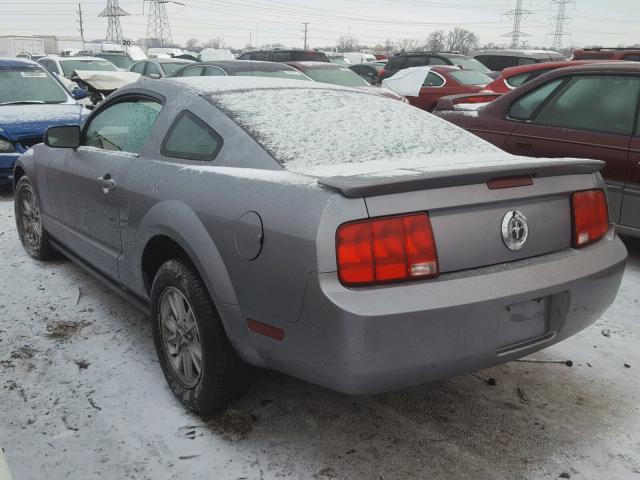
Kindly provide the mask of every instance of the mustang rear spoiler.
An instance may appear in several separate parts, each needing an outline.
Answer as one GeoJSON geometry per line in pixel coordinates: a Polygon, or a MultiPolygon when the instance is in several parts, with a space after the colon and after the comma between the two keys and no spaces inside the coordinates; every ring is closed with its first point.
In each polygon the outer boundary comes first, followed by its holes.
{"type": "Polygon", "coordinates": [[[359,175],[347,176],[332,176],[318,179],[318,183],[323,186],[334,190],[349,198],[369,197],[423,190],[485,183],[494,180],[518,177],[526,177],[537,178],[581,174],[592,174],[598,172],[604,166],[604,162],[597,160],[564,160],[555,162],[547,160],[538,162],[534,161],[521,164],[494,165],[484,167],[446,170],[431,172],[420,170],[404,175],[390,175],[386,177],[381,174],[374,176],[359,175]]]}

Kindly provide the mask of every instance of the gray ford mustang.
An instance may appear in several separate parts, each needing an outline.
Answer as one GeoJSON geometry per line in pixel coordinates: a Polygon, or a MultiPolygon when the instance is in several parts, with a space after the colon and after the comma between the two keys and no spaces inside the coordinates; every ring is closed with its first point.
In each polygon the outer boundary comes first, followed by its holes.
{"type": "Polygon", "coordinates": [[[561,341],[593,323],[615,299],[628,253],[610,226],[600,161],[517,158],[442,120],[406,104],[356,90],[317,83],[272,79],[206,77],[162,80],[143,79],[116,92],[92,112],[83,126],[51,127],[44,142],[22,156],[15,166],[15,205],[18,233],[28,254],[43,261],[56,250],[65,254],[150,313],[155,344],[165,377],[174,393],[191,409],[203,415],[221,408],[247,390],[255,366],[271,368],[346,393],[373,393],[416,384],[509,361],[561,341]]]}

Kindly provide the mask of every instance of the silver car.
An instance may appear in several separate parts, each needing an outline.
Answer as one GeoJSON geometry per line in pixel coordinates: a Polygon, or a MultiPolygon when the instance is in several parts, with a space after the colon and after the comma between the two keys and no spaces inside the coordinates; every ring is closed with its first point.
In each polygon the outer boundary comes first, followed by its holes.
{"type": "Polygon", "coordinates": [[[23,155],[15,166],[15,204],[17,228],[24,247],[32,257],[45,260],[55,251],[63,253],[150,313],[155,344],[162,369],[173,392],[192,410],[204,415],[221,408],[244,393],[257,366],[274,369],[346,393],[374,393],[425,382],[506,362],[555,344],[593,323],[615,299],[628,253],[610,226],[600,161],[517,158],[440,119],[404,103],[352,89],[317,83],[275,79],[204,77],[159,80],[143,79],[114,93],[91,114],[82,126],[51,127],[43,144],[23,155]]]}

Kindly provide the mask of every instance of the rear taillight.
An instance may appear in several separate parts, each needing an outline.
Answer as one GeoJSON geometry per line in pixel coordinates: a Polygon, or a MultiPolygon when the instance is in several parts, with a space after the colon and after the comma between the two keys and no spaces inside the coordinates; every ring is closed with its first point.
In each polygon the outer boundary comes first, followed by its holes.
{"type": "Polygon", "coordinates": [[[454,99],[453,102],[454,105],[461,104],[472,104],[487,103],[491,102],[500,96],[500,94],[490,93],[490,94],[470,96],[466,96],[454,99]]]}
{"type": "Polygon", "coordinates": [[[609,228],[608,215],[608,209],[606,197],[602,190],[589,190],[574,193],[571,198],[573,221],[573,247],[582,247],[600,239],[605,235],[609,228]]]}
{"type": "Polygon", "coordinates": [[[386,74],[386,70],[383,68],[379,71],[378,76],[378,78],[381,79],[383,79],[386,74]]]}
{"type": "Polygon", "coordinates": [[[399,216],[379,218],[348,223],[339,227],[336,236],[336,246],[339,280],[346,285],[362,285],[438,276],[438,264],[436,247],[429,217],[426,213],[399,216]]]}

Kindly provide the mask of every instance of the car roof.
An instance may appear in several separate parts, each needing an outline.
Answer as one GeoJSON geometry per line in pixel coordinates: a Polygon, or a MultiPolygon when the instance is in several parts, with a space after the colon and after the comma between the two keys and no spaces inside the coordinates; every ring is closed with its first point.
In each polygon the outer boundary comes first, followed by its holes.
{"type": "Polygon", "coordinates": [[[318,53],[324,53],[320,51],[312,49],[298,49],[294,48],[286,49],[280,49],[277,48],[273,49],[266,49],[252,50],[243,53],[268,52],[297,52],[318,53]]]}
{"type": "Polygon", "coordinates": [[[263,61],[241,60],[222,60],[218,61],[198,62],[194,65],[216,66],[221,68],[226,71],[236,72],[239,71],[247,71],[253,69],[261,68],[267,70],[275,71],[292,69],[294,68],[284,63],[263,61]]]}
{"type": "MultiPolygon", "coordinates": [[[[159,63],[181,63],[188,64],[195,63],[194,61],[186,59],[175,58],[171,57],[172,58],[154,58],[149,60],[155,61],[159,63]]],[[[143,60],[139,60],[141,61],[145,61],[144,58],[143,60]]]]}
{"type": "Polygon", "coordinates": [[[478,50],[473,52],[472,55],[474,57],[482,55],[503,56],[514,56],[537,59],[542,58],[560,57],[564,57],[563,55],[555,51],[539,50],[513,49],[487,49],[483,50],[478,50]]]}
{"type": "Polygon", "coordinates": [[[575,66],[606,62],[609,60],[566,60],[560,61],[538,63],[509,67],[502,70],[500,77],[505,77],[507,78],[525,73],[541,70],[552,69],[575,66]]]}
{"type": "Polygon", "coordinates": [[[20,67],[20,66],[24,67],[26,66],[43,68],[40,64],[34,61],[27,59],[20,58],[16,58],[0,57],[0,67],[20,67]]]}
{"type": "MultiPolygon", "coordinates": [[[[369,95],[371,94],[361,90],[345,87],[317,82],[302,81],[294,79],[285,79],[265,77],[240,77],[218,76],[201,76],[197,77],[171,77],[162,80],[162,82],[170,82],[175,84],[180,87],[200,95],[206,95],[239,91],[285,89],[320,89],[345,91],[369,95]]],[[[153,82],[153,80],[143,78],[131,85],[145,84],[147,82],[153,82]]]]}
{"type": "Polygon", "coordinates": [[[52,56],[50,57],[43,57],[45,58],[49,58],[56,59],[60,61],[75,60],[85,61],[94,60],[104,61],[104,59],[98,57],[92,56],[52,56]]]}
{"type": "Polygon", "coordinates": [[[325,62],[305,61],[292,61],[290,62],[285,62],[285,64],[295,67],[307,68],[328,69],[343,69],[347,66],[338,64],[325,62]]]}
{"type": "Polygon", "coordinates": [[[576,73],[631,73],[640,74],[640,62],[616,61],[603,61],[601,62],[591,62],[575,66],[571,66],[555,70],[556,71],[576,73]]]}
{"type": "Polygon", "coordinates": [[[395,57],[402,56],[416,56],[433,55],[437,55],[451,57],[466,57],[466,55],[454,52],[445,52],[423,51],[418,51],[414,52],[403,52],[392,55],[395,57]]]}

